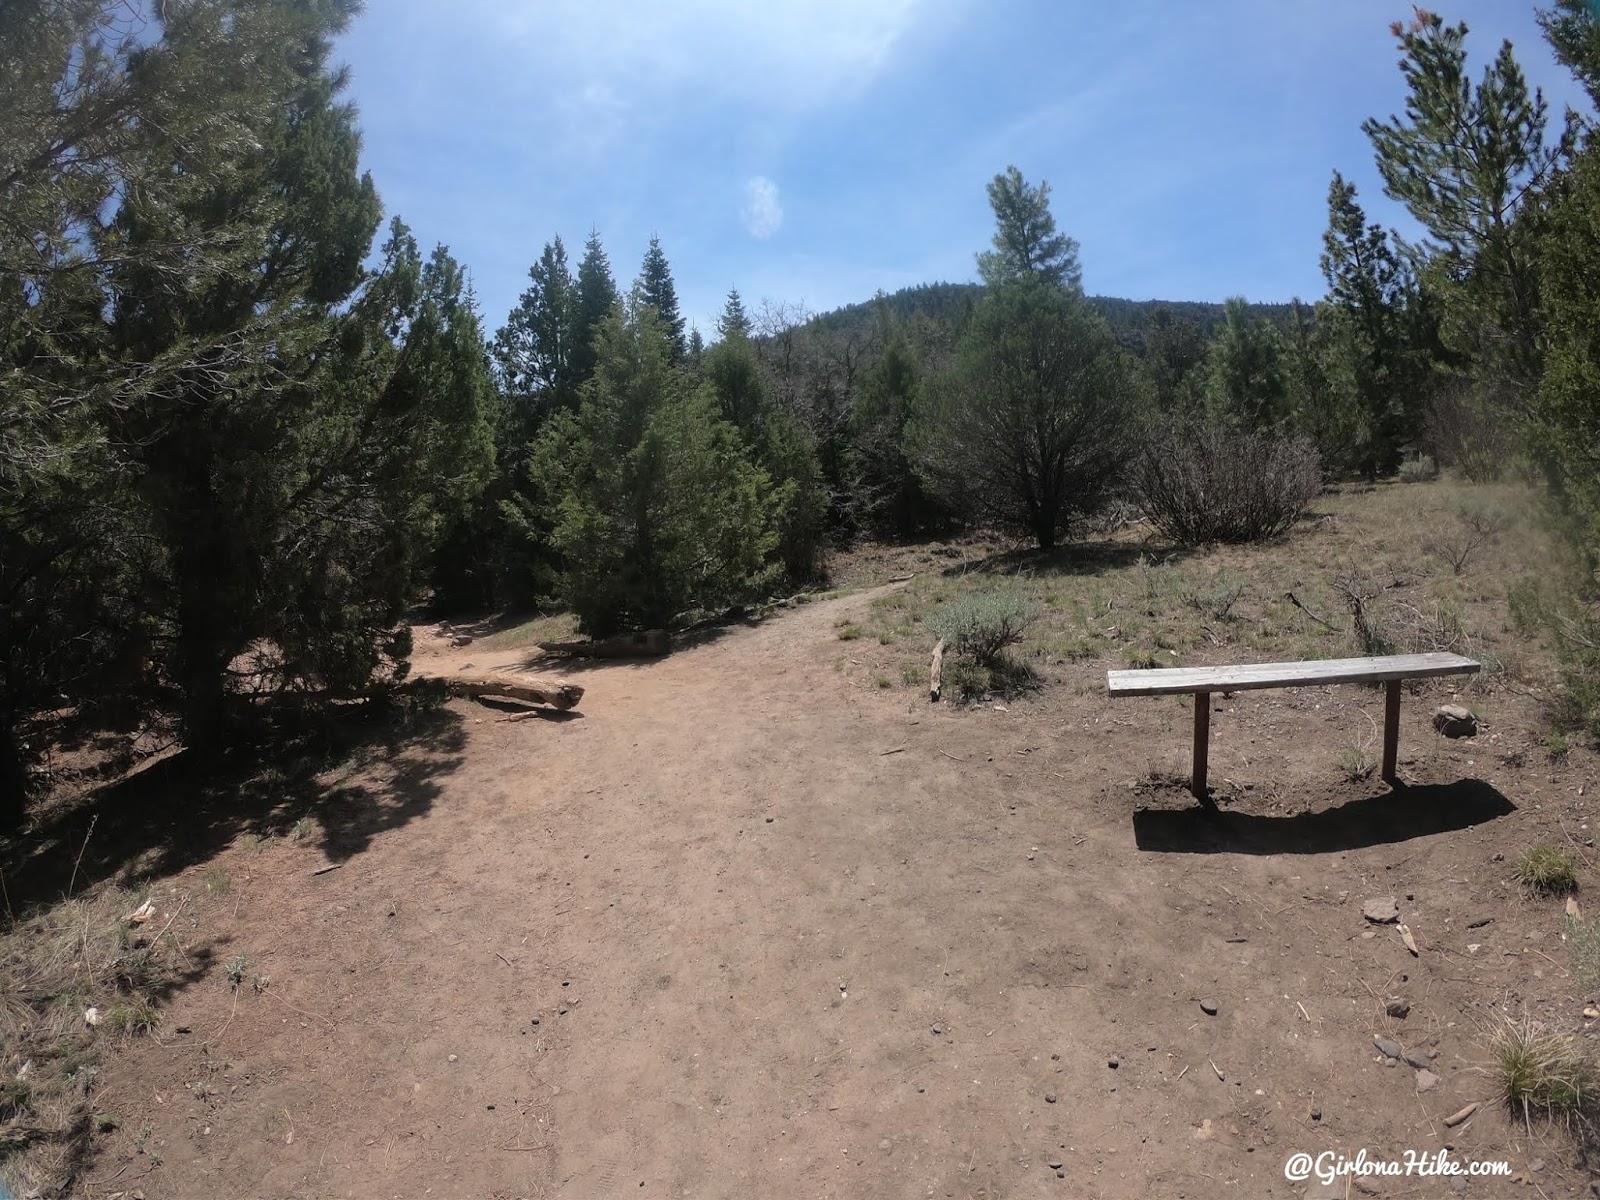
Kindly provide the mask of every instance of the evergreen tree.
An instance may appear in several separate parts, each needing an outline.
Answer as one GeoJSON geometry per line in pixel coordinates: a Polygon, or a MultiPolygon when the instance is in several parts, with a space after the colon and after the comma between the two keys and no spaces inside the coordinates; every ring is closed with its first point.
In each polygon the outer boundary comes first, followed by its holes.
{"type": "Polygon", "coordinates": [[[1015,166],[1008,167],[1006,172],[996,175],[986,189],[998,224],[993,240],[994,249],[978,254],[978,270],[985,284],[993,288],[1035,275],[1048,284],[1081,291],[1081,269],[1078,262],[1078,245],[1072,238],[1056,232],[1056,222],[1049,208],[1049,185],[1045,181],[1036,186],[1029,185],[1015,166]]]}
{"type": "Polygon", "coordinates": [[[907,443],[907,430],[918,410],[922,391],[921,371],[902,327],[885,310],[883,319],[887,328],[882,356],[866,371],[852,419],[852,450],[855,460],[855,474],[861,482],[862,518],[870,529],[883,536],[906,537],[939,525],[945,514],[927,495],[914,468],[907,443]]]}
{"type": "Polygon", "coordinates": [[[668,362],[667,341],[651,307],[639,306],[627,313],[616,311],[600,325],[596,372],[585,386],[579,410],[554,417],[535,446],[533,469],[547,495],[558,498],[552,541],[565,558],[563,591],[585,632],[602,637],[620,629],[660,626],[689,609],[716,609],[751,597],[774,575],[768,558],[777,545],[776,510],[780,502],[766,473],[752,462],[736,428],[718,416],[711,393],[696,388],[668,362]]]}
{"type": "Polygon", "coordinates": [[[1398,466],[1401,444],[1415,435],[1421,417],[1419,402],[1423,374],[1410,339],[1408,309],[1415,282],[1383,226],[1368,222],[1356,198],[1356,188],[1335,171],[1328,192],[1329,219],[1320,265],[1330,291],[1324,309],[1330,364],[1330,382],[1338,395],[1337,406],[1354,411],[1354,420],[1345,422],[1354,440],[1336,460],[1349,461],[1371,479],[1398,466]]]}
{"type": "Polygon", "coordinates": [[[685,361],[691,372],[697,375],[702,372],[705,347],[703,338],[696,326],[691,326],[686,349],[685,361]]]}
{"type": "Polygon", "coordinates": [[[1117,346],[1109,328],[1081,296],[1034,277],[1006,284],[985,295],[959,348],[956,366],[918,422],[913,438],[921,469],[937,494],[951,498],[965,515],[994,522],[1032,537],[1040,548],[1050,550],[1074,520],[1097,510],[1116,488],[1133,451],[1135,430],[1145,403],[1144,383],[1131,357],[1117,346]]]}
{"type": "Polygon", "coordinates": [[[578,340],[578,296],[561,237],[546,244],[540,257],[529,270],[529,284],[495,338],[492,352],[510,420],[502,443],[521,459],[521,447],[533,437],[541,423],[554,410],[575,406],[577,391],[574,362],[578,340]]]}
{"type": "Polygon", "coordinates": [[[1207,357],[1206,402],[1213,418],[1236,422],[1256,431],[1269,431],[1280,427],[1286,416],[1281,337],[1274,326],[1259,318],[1253,318],[1244,297],[1232,297],[1225,302],[1225,318],[1207,357]]]}
{"type": "Polygon", "coordinates": [[[669,266],[657,236],[652,236],[635,288],[639,299],[655,308],[662,330],[669,340],[670,360],[675,364],[682,363],[688,351],[684,335],[685,320],[680,312],[676,293],[669,266]]]}
{"type": "Polygon", "coordinates": [[[574,385],[579,387],[593,375],[597,359],[596,341],[600,327],[618,306],[620,298],[605,252],[596,229],[588,237],[576,280],[576,318],[574,347],[571,362],[574,385]]]}
{"type": "Polygon", "coordinates": [[[1590,0],[1555,0],[1554,7],[1539,13],[1540,25],[1559,62],[1571,69],[1588,94],[1592,104],[1600,109],[1600,24],[1590,0]]]}
{"type": "Polygon", "coordinates": [[[735,287],[730,289],[723,312],[716,323],[719,339],[727,339],[731,337],[748,338],[752,331],[752,324],[745,310],[738,289],[735,287]]]}
{"type": "Polygon", "coordinates": [[[1440,258],[1432,277],[1445,300],[1446,344],[1471,358],[1482,385],[1494,403],[1520,412],[1539,376],[1539,304],[1533,247],[1536,239],[1531,203],[1549,180],[1563,154],[1565,143],[1546,145],[1547,107],[1539,89],[1530,90],[1508,41],[1475,86],[1466,72],[1466,24],[1446,26],[1440,16],[1420,10],[1411,26],[1393,25],[1402,53],[1401,69],[1408,91],[1405,115],[1365,121],[1362,128],[1372,142],[1387,196],[1401,202],[1430,236],[1419,252],[1440,258]]]}
{"type": "Polygon", "coordinates": [[[1175,315],[1167,305],[1160,305],[1151,311],[1144,335],[1144,370],[1151,383],[1157,408],[1166,412],[1186,411],[1198,405],[1207,350],[1205,337],[1193,320],[1175,315]]]}

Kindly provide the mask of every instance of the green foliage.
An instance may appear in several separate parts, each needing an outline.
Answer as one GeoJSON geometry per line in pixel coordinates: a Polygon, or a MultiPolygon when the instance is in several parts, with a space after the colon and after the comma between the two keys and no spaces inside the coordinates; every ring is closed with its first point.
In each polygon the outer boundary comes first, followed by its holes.
{"type": "Polygon", "coordinates": [[[994,177],[986,190],[998,224],[993,240],[994,249],[978,255],[978,272],[989,288],[1030,280],[1081,292],[1081,269],[1077,259],[1078,245],[1072,238],[1056,232],[1055,219],[1049,208],[1049,183],[1029,185],[1014,165],[994,177]]]}
{"type": "Polygon", "coordinates": [[[908,444],[908,429],[921,403],[922,379],[916,356],[900,326],[884,313],[888,331],[881,357],[866,371],[852,417],[853,473],[859,483],[858,518],[865,527],[882,537],[906,537],[937,527],[944,515],[938,502],[927,493],[916,473],[908,444]]]}
{"type": "Polygon", "coordinates": [[[1518,879],[1531,891],[1547,894],[1564,894],[1575,890],[1578,885],[1573,857],[1546,844],[1532,847],[1516,859],[1514,866],[1518,879]]]}
{"type": "Polygon", "coordinates": [[[1225,304],[1225,321],[1209,351],[1205,389],[1207,407],[1214,419],[1239,423],[1250,429],[1274,430],[1286,419],[1282,337],[1276,328],[1260,318],[1252,317],[1244,297],[1232,297],[1225,304]]]}
{"type": "Polygon", "coordinates": [[[1168,305],[1160,305],[1150,311],[1143,332],[1143,366],[1151,386],[1156,407],[1163,412],[1185,412],[1194,410],[1201,400],[1208,350],[1208,341],[1195,320],[1176,315],[1168,305]]]}
{"type": "Polygon", "coordinates": [[[926,620],[927,628],[953,651],[965,655],[982,667],[993,669],[999,665],[1008,647],[1020,643],[1028,628],[1039,617],[1039,607],[1026,595],[1013,587],[989,591],[968,593],[942,607],[926,620]]]}
{"type": "Polygon", "coordinates": [[[1600,987],[1600,917],[1586,921],[1569,913],[1562,917],[1562,933],[1572,964],[1572,975],[1577,988],[1590,995],[1600,987]]]}
{"type": "Polygon", "coordinates": [[[1373,145],[1387,196],[1403,203],[1430,236],[1421,251],[1435,256],[1428,279],[1443,301],[1444,339],[1451,348],[1471,360],[1477,385],[1498,405],[1516,413],[1539,376],[1539,302],[1534,251],[1537,221],[1530,219],[1533,203],[1559,163],[1565,146],[1546,144],[1547,107],[1539,90],[1529,88],[1508,41],[1474,86],[1466,66],[1466,24],[1447,26],[1439,16],[1420,10],[1410,27],[1394,24],[1408,96],[1404,117],[1364,121],[1363,128],[1373,145]]]}
{"type": "Polygon", "coordinates": [[[735,287],[730,289],[725,303],[724,310],[717,322],[718,337],[725,340],[733,337],[749,338],[753,331],[753,327],[744,307],[738,289],[735,287]]]}
{"type": "Polygon", "coordinates": [[[635,288],[636,302],[647,304],[655,309],[663,334],[669,341],[669,360],[676,365],[682,363],[688,351],[684,331],[685,321],[681,314],[669,266],[658,236],[652,236],[635,288]]]}
{"type": "MultiPolygon", "coordinates": [[[[1336,411],[1345,413],[1339,457],[1372,479],[1397,467],[1401,445],[1414,436],[1421,422],[1420,398],[1425,365],[1415,349],[1412,325],[1421,309],[1412,275],[1383,226],[1367,222],[1354,188],[1335,171],[1328,193],[1329,226],[1324,234],[1321,267],[1330,291],[1321,311],[1324,376],[1328,385],[1327,403],[1336,411]]],[[[1332,440],[1324,433],[1318,443],[1328,445],[1332,440]]]]}
{"type": "Polygon", "coordinates": [[[1096,511],[1112,493],[1132,452],[1134,431],[1145,403],[1144,382],[1130,358],[1116,346],[1107,328],[1078,295],[1037,280],[1023,280],[986,294],[959,346],[955,366],[923,409],[911,433],[911,443],[927,485],[959,512],[1025,533],[1048,550],[1073,520],[1096,511]]]}
{"type": "Polygon", "coordinates": [[[766,473],[752,461],[737,429],[719,416],[713,394],[697,389],[668,363],[668,347],[652,308],[645,306],[607,318],[598,337],[596,369],[576,413],[557,415],[542,433],[534,450],[533,474],[557,505],[551,539],[564,560],[563,591],[584,632],[601,637],[622,629],[658,626],[691,609],[711,610],[752,598],[772,577],[781,499],[766,473]]]}
{"type": "Polygon", "coordinates": [[[1432,481],[1438,477],[1438,468],[1433,458],[1425,454],[1415,454],[1404,457],[1398,475],[1402,483],[1418,483],[1432,481]]]}
{"type": "Polygon", "coordinates": [[[598,355],[598,340],[602,326],[619,305],[620,297],[598,230],[592,230],[585,244],[585,252],[577,271],[574,292],[575,315],[571,358],[574,386],[581,387],[595,372],[598,355]]]}

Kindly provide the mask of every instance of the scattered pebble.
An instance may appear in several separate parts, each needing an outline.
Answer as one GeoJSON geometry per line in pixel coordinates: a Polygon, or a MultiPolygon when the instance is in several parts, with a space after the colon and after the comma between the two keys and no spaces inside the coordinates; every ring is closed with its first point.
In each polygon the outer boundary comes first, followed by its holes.
{"type": "Polygon", "coordinates": [[[1120,1065],[1120,1058],[1113,1056],[1108,1059],[1107,1064],[1108,1068],[1114,1070],[1118,1069],[1120,1065]]]}
{"type": "Polygon", "coordinates": [[[892,1143],[890,1139],[884,1137],[878,1144],[878,1148],[882,1151],[888,1151],[892,1149],[892,1143]]]}
{"type": "Polygon", "coordinates": [[[458,1056],[455,1054],[450,1054],[448,1057],[448,1062],[453,1063],[458,1062],[458,1056]]]}
{"type": "Polygon", "coordinates": [[[935,1035],[942,1035],[943,1031],[942,1026],[938,1025],[933,1025],[931,1028],[931,1032],[935,1035]]]}
{"type": "Polygon", "coordinates": [[[1322,1109],[1317,1105],[1310,1110],[1310,1119],[1314,1122],[1320,1122],[1322,1118],[1322,1109]]]}
{"type": "Polygon", "coordinates": [[[1065,1164],[1059,1158],[1053,1158],[1047,1162],[1047,1166],[1053,1170],[1061,1170],[1065,1164]]]}
{"type": "Polygon", "coordinates": [[[1057,1097],[1055,1093],[1051,1092],[1045,1092],[1044,1097],[1045,1101],[1050,1104],[1055,1104],[1057,1101],[1057,1097]]]}
{"type": "Polygon", "coordinates": [[[1213,999],[1207,998],[1200,1001],[1200,1008],[1206,1015],[1215,1016],[1219,1011],[1217,1002],[1213,999]]]}
{"type": "Polygon", "coordinates": [[[1378,1050],[1388,1059],[1397,1060],[1401,1058],[1403,1052],[1401,1046],[1392,1039],[1379,1035],[1373,1035],[1373,1041],[1378,1050]]]}
{"type": "Polygon", "coordinates": [[[1403,999],[1393,999],[1386,1004],[1386,1011],[1389,1016],[1396,1019],[1404,1019],[1408,1016],[1410,1009],[1409,1003],[1403,999]]]}
{"type": "Polygon", "coordinates": [[[1438,1086],[1441,1081],[1439,1076],[1430,1070],[1424,1068],[1416,1070],[1416,1086],[1418,1092],[1429,1092],[1438,1086]]]}
{"type": "Polygon", "coordinates": [[[1434,1056],[1425,1052],[1415,1049],[1411,1049],[1406,1051],[1403,1057],[1407,1064],[1419,1070],[1430,1066],[1434,1056]]]}

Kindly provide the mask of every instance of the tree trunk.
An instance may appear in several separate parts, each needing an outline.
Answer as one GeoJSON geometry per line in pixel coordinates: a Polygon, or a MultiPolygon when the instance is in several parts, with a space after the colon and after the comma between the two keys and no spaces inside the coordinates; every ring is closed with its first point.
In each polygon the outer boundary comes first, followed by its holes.
{"type": "Polygon", "coordinates": [[[204,756],[217,750],[223,739],[226,695],[224,673],[231,657],[223,646],[212,599],[201,585],[185,581],[179,607],[179,659],[177,677],[184,687],[180,714],[185,748],[204,756]]]}
{"type": "Polygon", "coordinates": [[[0,710],[0,834],[13,832],[20,827],[25,816],[28,782],[24,757],[17,735],[16,721],[10,712],[0,710]]]}

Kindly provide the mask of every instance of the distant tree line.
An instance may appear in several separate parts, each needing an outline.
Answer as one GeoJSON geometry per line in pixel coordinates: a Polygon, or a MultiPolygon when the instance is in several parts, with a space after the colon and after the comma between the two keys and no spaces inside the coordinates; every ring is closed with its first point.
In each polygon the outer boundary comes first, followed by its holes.
{"type": "MultiPolygon", "coordinates": [[[[1368,219],[1351,184],[1334,173],[1320,258],[1328,292],[1312,305],[1142,303],[1084,295],[1076,242],[1056,228],[1047,188],[1010,167],[988,185],[996,233],[977,261],[981,284],[928,284],[820,316],[731,292],[712,332],[687,326],[662,242],[653,238],[624,290],[595,231],[574,264],[559,236],[545,246],[513,311],[488,335],[463,269],[442,246],[426,254],[396,218],[373,253],[383,214],[374,182],[359,171],[359,129],[330,46],[357,10],[356,0],[171,0],[149,12],[109,0],[14,0],[0,10],[0,810],[20,818],[40,713],[171,713],[197,753],[218,747],[257,696],[357,697],[394,685],[407,671],[406,611],[426,599],[439,611],[565,605],[593,635],[718,611],[818,577],[827,548],[858,538],[911,538],[985,522],[1055,548],[1112,500],[1206,495],[1204,479],[1151,473],[1156,451],[1223,478],[1270,475],[1299,497],[1308,471],[1377,479],[1419,454],[1483,480],[1514,470],[1537,480],[1572,551],[1571,586],[1524,598],[1567,649],[1574,721],[1600,720],[1600,642],[1592,606],[1600,587],[1600,153],[1591,121],[1570,114],[1559,132],[1506,45],[1475,82],[1466,72],[1466,29],[1424,12],[1396,30],[1408,94],[1404,115],[1365,123],[1388,194],[1426,231],[1413,245],[1368,219]]],[[[1600,33],[1583,0],[1561,0],[1541,17],[1547,39],[1592,95],[1600,91],[1600,33]]],[[[1245,525],[1195,524],[1193,512],[1162,527],[1220,538],[1245,525]]]]}

